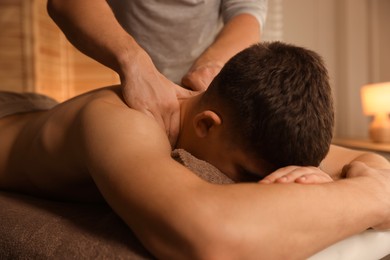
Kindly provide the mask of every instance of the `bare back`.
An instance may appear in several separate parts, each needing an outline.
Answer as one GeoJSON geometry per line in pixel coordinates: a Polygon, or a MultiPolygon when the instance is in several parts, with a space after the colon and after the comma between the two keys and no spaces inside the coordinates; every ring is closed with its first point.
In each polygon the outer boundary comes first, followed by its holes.
{"type": "MultiPolygon", "coordinates": [[[[85,200],[89,201],[100,200],[101,196],[88,172],[85,162],[81,160],[81,149],[83,141],[79,133],[82,123],[80,115],[84,109],[91,101],[99,99],[120,110],[126,110],[130,115],[137,112],[126,106],[120,96],[120,89],[112,87],[87,93],[65,102],[47,111],[18,114],[0,119],[0,176],[0,188],[63,199],[85,200]]],[[[95,116],[106,116],[101,114],[95,116]]]]}

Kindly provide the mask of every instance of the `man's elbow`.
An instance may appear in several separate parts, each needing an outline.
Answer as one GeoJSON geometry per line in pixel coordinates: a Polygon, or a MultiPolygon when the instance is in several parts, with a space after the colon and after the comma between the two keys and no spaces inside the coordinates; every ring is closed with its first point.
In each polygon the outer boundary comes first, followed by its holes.
{"type": "Polygon", "coordinates": [[[164,229],[158,228],[154,228],[152,234],[148,227],[145,234],[141,229],[137,232],[146,247],[159,259],[205,259],[209,260],[218,259],[245,259],[241,257],[247,248],[240,240],[241,234],[243,230],[239,229],[239,224],[233,223],[217,209],[209,201],[205,201],[201,207],[194,205],[186,210],[184,214],[176,213],[175,216],[160,219],[165,227],[164,229]],[[165,230],[161,233],[155,231],[157,230],[165,230]],[[182,222],[177,220],[182,218],[182,222]]]}
{"type": "MultiPolygon", "coordinates": [[[[223,227],[210,220],[205,228],[194,228],[194,232],[190,238],[185,239],[186,246],[180,247],[174,244],[175,250],[180,250],[175,252],[175,256],[170,255],[169,259],[190,259],[201,260],[205,259],[209,260],[218,259],[222,259],[226,260],[233,259],[244,259],[239,257],[243,255],[241,251],[242,250],[235,239],[237,238],[233,235],[229,235],[225,234],[223,227]],[[203,231],[199,230],[203,229],[203,231]]],[[[167,259],[167,257],[161,257],[167,259]]]]}
{"type": "Polygon", "coordinates": [[[233,259],[259,259],[259,252],[267,250],[268,237],[266,233],[266,228],[262,229],[260,224],[256,227],[251,227],[259,232],[248,231],[248,223],[244,223],[236,219],[233,212],[233,217],[226,216],[226,210],[215,210],[219,206],[214,205],[204,212],[199,214],[199,211],[191,216],[197,219],[192,220],[188,219],[187,226],[184,236],[185,240],[183,247],[179,247],[175,245],[176,250],[180,248],[184,250],[178,254],[187,259],[222,259],[226,260],[233,259]]]}
{"type": "Polygon", "coordinates": [[[193,243],[193,251],[194,259],[222,259],[226,260],[233,259],[262,259],[260,252],[264,251],[265,252],[267,248],[261,248],[267,244],[267,239],[265,235],[258,234],[256,238],[249,240],[248,234],[244,234],[244,229],[240,230],[239,225],[234,226],[234,223],[229,223],[219,220],[216,222],[212,222],[212,220],[208,222],[209,229],[205,235],[206,236],[198,236],[193,243]]]}

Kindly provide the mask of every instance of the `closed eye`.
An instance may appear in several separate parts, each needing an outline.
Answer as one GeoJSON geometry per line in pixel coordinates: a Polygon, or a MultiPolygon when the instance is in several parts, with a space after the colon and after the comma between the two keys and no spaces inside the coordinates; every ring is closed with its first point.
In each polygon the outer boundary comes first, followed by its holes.
{"type": "Polygon", "coordinates": [[[238,167],[239,178],[239,182],[257,182],[264,178],[266,176],[259,175],[261,174],[254,173],[247,170],[242,167],[238,167]]]}

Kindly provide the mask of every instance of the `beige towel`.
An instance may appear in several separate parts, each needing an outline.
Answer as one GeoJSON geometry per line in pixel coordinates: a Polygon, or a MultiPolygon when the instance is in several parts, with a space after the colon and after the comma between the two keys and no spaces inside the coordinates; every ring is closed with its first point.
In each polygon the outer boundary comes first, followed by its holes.
{"type": "Polygon", "coordinates": [[[59,103],[51,98],[47,96],[35,93],[18,93],[14,92],[0,91],[0,118],[10,115],[21,113],[36,111],[43,110],[47,110],[53,107],[59,103]]]}
{"type": "Polygon", "coordinates": [[[175,160],[179,162],[188,168],[200,177],[205,180],[211,183],[218,184],[230,184],[234,183],[232,180],[212,165],[204,161],[200,160],[196,158],[186,151],[182,149],[177,149],[172,152],[172,156],[175,160]]]}

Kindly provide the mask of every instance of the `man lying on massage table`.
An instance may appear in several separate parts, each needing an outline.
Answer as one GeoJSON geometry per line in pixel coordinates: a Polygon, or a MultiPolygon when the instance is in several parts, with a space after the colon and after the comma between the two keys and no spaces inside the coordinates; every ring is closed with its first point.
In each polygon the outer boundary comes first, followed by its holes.
{"type": "Polygon", "coordinates": [[[255,45],[241,52],[228,62],[206,92],[181,102],[181,132],[175,148],[183,148],[197,157],[211,163],[240,184],[216,185],[204,181],[171,158],[171,147],[166,134],[154,120],[137,111],[128,108],[122,99],[119,88],[111,87],[89,92],[47,110],[5,116],[0,121],[0,187],[5,190],[19,191],[52,198],[85,201],[105,200],[135,233],[140,240],[158,259],[303,259],[340,240],[370,228],[384,229],[390,227],[390,164],[380,156],[348,150],[332,146],[329,152],[333,123],[333,108],[326,70],[319,56],[310,51],[281,43],[255,45]],[[290,235],[279,237],[281,231],[290,235]],[[261,182],[247,182],[264,178],[261,182]]]}

